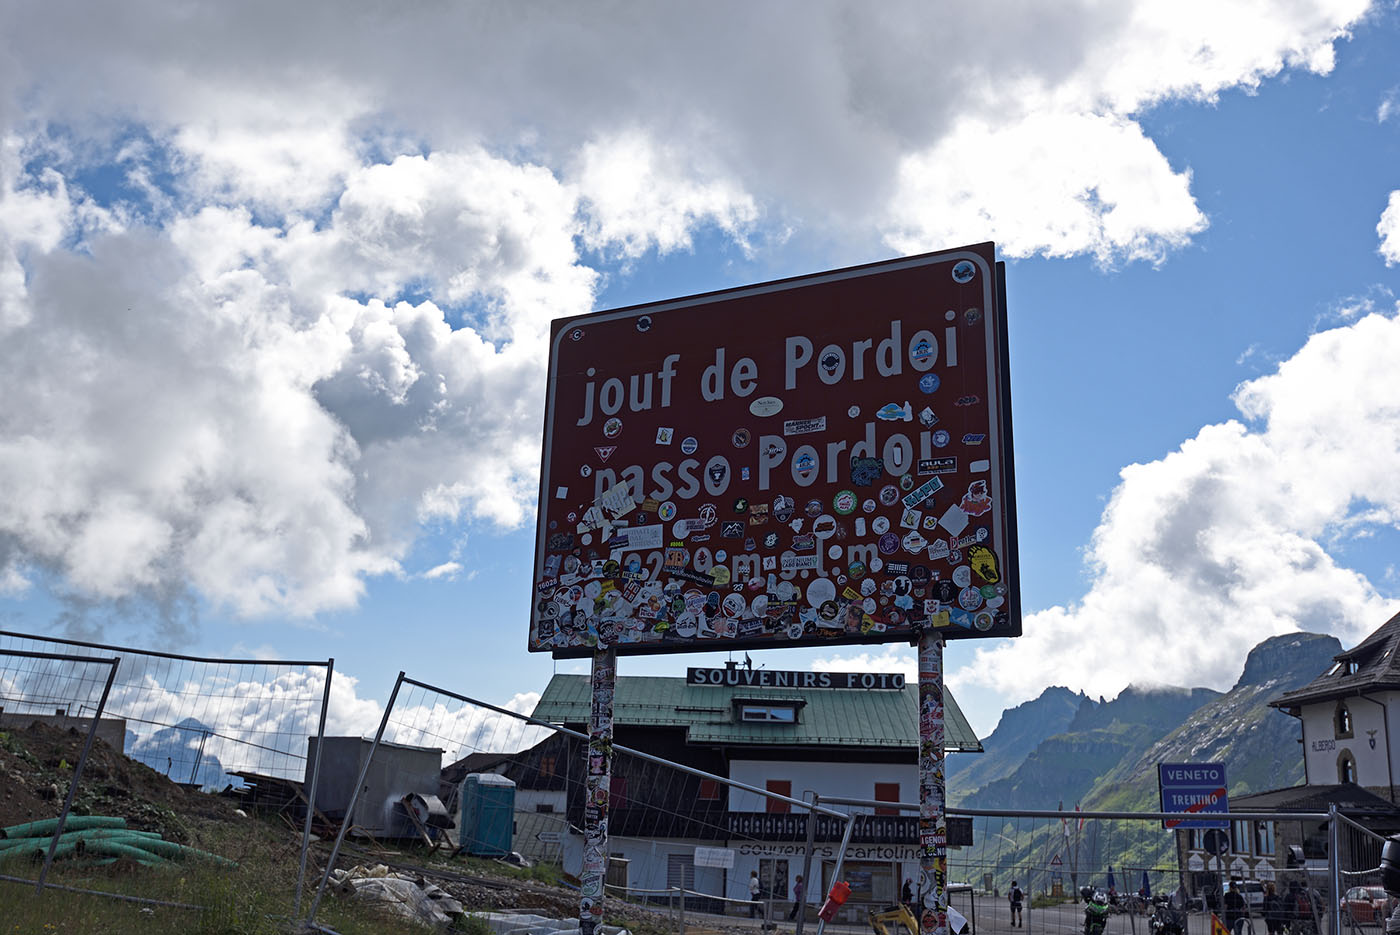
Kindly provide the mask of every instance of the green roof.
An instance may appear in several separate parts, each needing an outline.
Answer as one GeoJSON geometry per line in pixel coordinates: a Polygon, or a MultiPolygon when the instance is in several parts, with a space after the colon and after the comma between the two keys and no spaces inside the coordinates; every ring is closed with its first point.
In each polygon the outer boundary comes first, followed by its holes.
{"type": "MultiPolygon", "coordinates": [[[[678,677],[624,676],[617,678],[613,709],[614,725],[646,727],[685,727],[689,743],[718,745],[892,747],[918,748],[918,686],[909,684],[901,690],[814,689],[802,690],[738,686],[691,685],[678,677]],[[796,724],[753,723],[737,720],[734,700],[803,702],[796,724]]],[[[557,724],[587,724],[591,700],[590,680],[587,675],[554,675],[534,710],[534,717],[557,724]]],[[[982,752],[982,746],[950,692],[944,687],[946,752],[982,752]]]]}

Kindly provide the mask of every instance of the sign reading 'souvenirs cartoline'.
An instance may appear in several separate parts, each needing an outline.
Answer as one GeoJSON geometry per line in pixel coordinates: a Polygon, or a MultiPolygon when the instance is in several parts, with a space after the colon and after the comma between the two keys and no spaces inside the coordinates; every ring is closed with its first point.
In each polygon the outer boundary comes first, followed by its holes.
{"type": "Polygon", "coordinates": [[[933,254],[556,321],[552,331],[529,649],[575,657],[611,645],[621,654],[908,640],[930,627],[946,638],[1016,636],[1020,630],[1003,292],[992,243],[933,254]]]}

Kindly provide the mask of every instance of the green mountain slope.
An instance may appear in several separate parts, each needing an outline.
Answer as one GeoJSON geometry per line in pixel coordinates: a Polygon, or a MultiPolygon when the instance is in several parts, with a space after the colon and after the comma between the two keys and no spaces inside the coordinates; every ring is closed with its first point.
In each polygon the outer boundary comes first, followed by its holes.
{"type": "MultiPolygon", "coordinates": [[[[1111,702],[1083,700],[1066,730],[1041,742],[1016,769],[963,796],[962,807],[1028,810],[1081,807],[1092,811],[1156,811],[1159,807],[1156,766],[1162,762],[1225,762],[1230,792],[1237,795],[1293,785],[1303,781],[1298,721],[1267,706],[1267,702],[1312,680],[1325,670],[1342,647],[1332,636],[1298,633],[1267,639],[1250,651],[1238,682],[1225,694],[1204,690],[1129,688],[1111,702]]],[[[1048,887],[1051,861],[1058,855],[1065,886],[1070,886],[1070,864],[1078,866],[1080,880],[1103,885],[1107,866],[1117,867],[1119,889],[1136,889],[1143,868],[1174,870],[1171,833],[1150,821],[1087,821],[1081,826],[1046,820],[979,818],[974,824],[976,844],[950,855],[955,879],[980,879],[989,872],[1001,887],[1014,875],[1038,890],[1048,887]]]]}
{"type": "Polygon", "coordinates": [[[955,806],[961,804],[972,793],[1015,772],[1046,738],[1063,732],[1073,720],[1086,696],[1063,687],[1053,686],[1044,690],[1039,697],[1004,711],[993,732],[982,740],[984,752],[977,754],[953,754],[948,757],[945,768],[949,803],[955,806]]]}

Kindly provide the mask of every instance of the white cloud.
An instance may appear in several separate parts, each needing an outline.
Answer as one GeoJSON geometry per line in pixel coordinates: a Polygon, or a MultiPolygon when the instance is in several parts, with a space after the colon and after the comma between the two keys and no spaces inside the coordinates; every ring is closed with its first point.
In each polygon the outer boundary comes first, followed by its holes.
{"type": "Polygon", "coordinates": [[[1386,92],[1378,106],[1376,118],[1378,123],[1383,123],[1400,113],[1400,88],[1392,88],[1386,92]]]}
{"type": "Polygon", "coordinates": [[[436,580],[440,579],[453,580],[462,572],[463,566],[459,563],[454,561],[440,564],[423,572],[420,576],[427,580],[436,580]]]}
{"type": "Polygon", "coordinates": [[[1377,226],[1377,231],[1380,237],[1379,251],[1388,266],[1400,263],[1400,190],[1391,191],[1387,206],[1383,212],[1377,226]]]}
{"type": "Polygon", "coordinates": [[[973,661],[948,676],[952,687],[982,685],[1003,692],[1013,705],[1056,683],[1094,695],[1112,696],[1130,683],[1159,683],[1176,671],[1195,683],[1225,690],[1237,679],[1243,653],[1266,637],[1299,629],[1333,633],[1347,643],[1363,637],[1396,611],[1395,602],[1384,599],[1364,576],[1341,565],[1329,550],[1376,529],[1400,526],[1400,380],[1392,364],[1400,349],[1400,315],[1369,314],[1352,324],[1316,334],[1275,372],[1240,385],[1233,398],[1248,424],[1235,421],[1208,426],[1159,461],[1125,467],[1086,554],[1093,582],[1082,602],[1027,614],[1022,637],[976,650],[973,661]]]}
{"type": "Polygon", "coordinates": [[[1106,263],[1118,259],[1159,261],[1207,226],[1189,191],[1189,172],[1176,173],[1134,122],[1091,114],[1031,114],[1019,123],[993,125],[973,118],[961,122],[931,151],[909,155],[899,169],[899,190],[891,204],[889,243],[901,252],[910,253],[949,247],[970,240],[995,240],[1007,256],[1091,254],[1106,263]]]}
{"type": "Polygon", "coordinates": [[[589,221],[584,233],[585,242],[600,249],[614,246],[624,256],[635,259],[652,247],[663,253],[691,247],[691,232],[699,223],[713,223],[733,237],[742,240],[742,233],[759,219],[754,199],[727,180],[708,177],[688,165],[682,153],[662,147],[640,130],[582,146],[575,174],[576,183],[586,195],[586,209],[589,221]]]}

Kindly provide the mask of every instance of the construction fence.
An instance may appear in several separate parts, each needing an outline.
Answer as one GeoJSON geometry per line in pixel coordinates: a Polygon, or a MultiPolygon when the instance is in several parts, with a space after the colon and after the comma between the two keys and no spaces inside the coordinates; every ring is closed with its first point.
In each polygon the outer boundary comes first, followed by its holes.
{"type": "MultiPolygon", "coordinates": [[[[178,875],[161,873],[159,860],[181,858],[256,863],[201,823],[181,823],[173,805],[206,802],[254,805],[287,825],[298,874],[282,879],[291,915],[314,925],[329,888],[356,865],[382,860],[387,846],[418,863],[459,855],[554,864],[567,880],[579,880],[591,860],[582,832],[589,810],[602,807],[608,822],[605,901],[631,904],[678,929],[715,924],[716,919],[792,932],[830,929],[898,934],[933,884],[919,875],[916,802],[870,801],[855,797],[835,766],[797,790],[770,787],[716,750],[690,749],[662,730],[612,749],[606,801],[590,801],[588,775],[599,750],[577,726],[549,723],[399,673],[376,729],[344,738],[325,735],[334,660],[306,662],[201,658],[0,631],[0,762],[11,790],[26,790],[28,810],[48,823],[0,819],[0,880],[34,886],[66,886],[169,905],[179,904],[178,875]],[[815,914],[837,880],[850,884],[850,898],[828,923],[815,914]],[[151,868],[149,873],[105,878],[100,867],[123,856],[151,868]],[[20,737],[44,747],[47,762],[23,760],[5,745],[20,737]],[[150,790],[176,788],[187,799],[152,809],[150,790]],[[98,820],[125,820],[126,830],[98,820]]],[[[1086,893],[1102,893],[1107,907],[1103,935],[1158,935],[1165,899],[1174,896],[1186,935],[1211,935],[1213,918],[1238,935],[1379,933],[1393,904],[1379,887],[1380,834],[1343,812],[1212,815],[1224,828],[1167,828],[1164,814],[949,809],[948,895],[953,924],[971,934],[1023,928],[1035,935],[1085,931],[1086,893]],[[1013,927],[1008,896],[1014,885],[1025,893],[1021,923],[1013,927]]]]}

